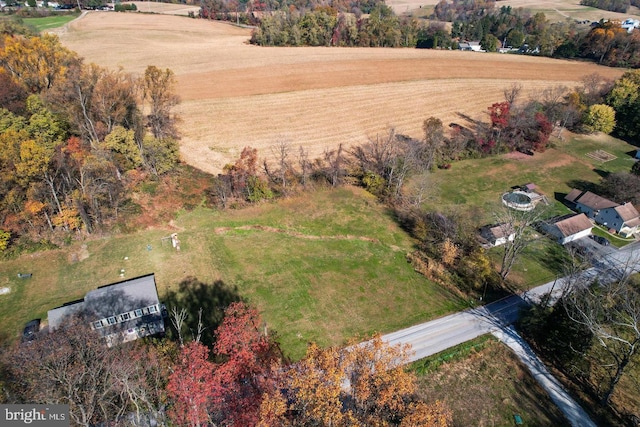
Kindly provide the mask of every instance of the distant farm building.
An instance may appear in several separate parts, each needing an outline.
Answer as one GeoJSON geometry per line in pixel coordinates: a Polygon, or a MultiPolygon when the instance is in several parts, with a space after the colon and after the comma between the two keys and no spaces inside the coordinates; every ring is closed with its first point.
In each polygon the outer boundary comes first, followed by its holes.
{"type": "Polygon", "coordinates": [[[458,45],[458,49],[464,51],[482,52],[484,51],[481,46],[479,41],[470,41],[468,42],[459,42],[458,45]]]}

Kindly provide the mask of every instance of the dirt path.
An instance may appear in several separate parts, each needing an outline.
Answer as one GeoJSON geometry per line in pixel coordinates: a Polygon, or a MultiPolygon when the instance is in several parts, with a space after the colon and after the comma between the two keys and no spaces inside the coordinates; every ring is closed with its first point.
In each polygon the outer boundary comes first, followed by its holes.
{"type": "Polygon", "coordinates": [[[284,234],[296,238],[312,240],[357,240],[375,243],[381,243],[378,239],[371,238],[363,236],[343,235],[324,236],[320,235],[310,235],[268,226],[256,225],[244,225],[246,226],[232,227],[218,227],[213,230],[217,234],[224,234],[231,231],[238,230],[253,230],[284,234]]]}

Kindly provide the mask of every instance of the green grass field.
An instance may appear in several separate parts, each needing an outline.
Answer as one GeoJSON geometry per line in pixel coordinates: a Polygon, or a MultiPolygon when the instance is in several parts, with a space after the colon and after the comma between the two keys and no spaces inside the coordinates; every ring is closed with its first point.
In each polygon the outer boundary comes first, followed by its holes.
{"type": "MultiPolygon", "coordinates": [[[[414,244],[398,226],[385,208],[364,190],[346,188],[334,190],[322,190],[274,203],[223,212],[200,208],[178,215],[171,230],[147,230],[128,235],[107,237],[53,251],[38,252],[0,263],[0,287],[10,287],[11,293],[0,296],[0,322],[3,331],[14,337],[27,320],[37,317],[46,318],[46,310],[83,296],[88,290],[120,280],[120,270],[125,269],[125,279],[154,272],[161,297],[170,292],[178,292],[180,283],[194,279],[205,284],[222,283],[225,291],[246,299],[260,309],[270,329],[277,331],[286,353],[295,358],[301,357],[311,340],[323,345],[340,344],[351,338],[395,330],[460,309],[462,303],[445,290],[416,273],[406,259],[414,244]],[[174,231],[178,232],[182,251],[176,252],[164,238],[174,231]],[[31,279],[18,279],[18,273],[33,273],[31,279]]],[[[189,309],[195,314],[199,307],[192,297],[189,309]]],[[[202,301],[202,307],[211,307],[207,301],[202,301]]]]}
{"type": "Polygon", "coordinates": [[[22,18],[25,24],[34,28],[39,32],[41,32],[61,27],[73,20],[77,18],[79,14],[74,13],[72,14],[68,14],[52,15],[47,17],[29,18],[22,18]]]}

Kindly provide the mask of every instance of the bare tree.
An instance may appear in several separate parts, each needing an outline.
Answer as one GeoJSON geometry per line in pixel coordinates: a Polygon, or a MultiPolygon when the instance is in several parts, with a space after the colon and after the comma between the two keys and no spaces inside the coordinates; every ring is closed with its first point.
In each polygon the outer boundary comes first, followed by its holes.
{"type": "Polygon", "coordinates": [[[540,102],[546,115],[555,128],[553,129],[559,128],[558,135],[559,135],[567,120],[566,107],[564,104],[564,98],[568,92],[568,88],[562,85],[558,85],[550,88],[545,88],[542,92],[540,102]]]}
{"type": "Polygon", "coordinates": [[[327,177],[332,187],[336,187],[342,182],[342,178],[344,175],[344,170],[343,166],[344,160],[343,149],[343,145],[340,143],[337,150],[325,150],[324,159],[327,165],[327,177]]]}
{"type": "Polygon", "coordinates": [[[444,128],[441,120],[434,117],[430,117],[423,122],[423,128],[425,139],[424,166],[426,170],[431,170],[436,164],[438,159],[442,154],[442,148],[444,141],[444,128]]]}
{"type": "Polygon", "coordinates": [[[424,173],[414,179],[412,183],[406,191],[407,198],[406,199],[410,206],[419,207],[426,201],[429,196],[429,190],[432,186],[430,174],[424,173]]]}
{"type": "Polygon", "coordinates": [[[300,176],[300,180],[304,188],[306,189],[308,181],[309,176],[311,171],[311,162],[309,161],[308,154],[305,150],[303,146],[300,146],[299,149],[298,161],[299,163],[301,175],[300,176]]]}
{"type": "Polygon", "coordinates": [[[605,352],[599,362],[609,372],[609,379],[604,392],[601,397],[602,406],[609,404],[616,387],[629,365],[638,358],[638,350],[640,346],[640,292],[628,279],[628,274],[621,280],[616,280],[609,283],[604,283],[585,281],[581,284],[575,283],[572,289],[566,293],[563,299],[564,306],[570,318],[575,322],[588,328],[599,346],[605,352]]]}
{"type": "Polygon", "coordinates": [[[7,357],[7,397],[12,403],[27,402],[43,404],[70,404],[69,416],[74,425],[89,426],[109,423],[117,424],[123,421],[132,404],[142,413],[158,412],[160,403],[160,378],[162,369],[158,368],[155,372],[147,371],[157,364],[151,361],[152,351],[137,351],[137,347],[129,345],[108,348],[95,331],[82,319],[69,319],[64,325],[51,332],[41,334],[27,345],[17,346],[7,357]],[[157,381],[150,381],[154,375],[157,381]]]}
{"type": "Polygon", "coordinates": [[[510,236],[502,247],[501,267],[499,273],[500,277],[504,281],[510,273],[516,261],[523,251],[527,247],[533,242],[532,231],[532,226],[541,220],[546,211],[538,206],[534,209],[529,211],[520,211],[504,206],[501,210],[495,213],[494,217],[502,232],[505,237],[510,236]]]}
{"type": "Polygon", "coordinates": [[[511,105],[513,105],[519,96],[522,90],[522,85],[518,83],[513,83],[512,85],[507,88],[505,88],[503,92],[506,103],[507,102],[511,105]]]}
{"type": "Polygon", "coordinates": [[[180,309],[176,307],[172,307],[170,312],[170,316],[171,322],[176,332],[180,346],[180,347],[184,347],[184,342],[182,332],[185,322],[188,316],[187,310],[184,307],[180,309]]]}
{"type": "Polygon", "coordinates": [[[289,159],[291,151],[291,145],[288,141],[284,140],[279,140],[275,145],[271,147],[272,155],[276,160],[278,167],[278,179],[282,188],[283,193],[286,193],[287,183],[287,177],[290,173],[291,167],[289,159]]]}
{"type": "Polygon", "coordinates": [[[604,95],[609,92],[613,85],[612,81],[596,73],[592,73],[583,77],[581,81],[582,85],[578,90],[582,95],[586,106],[590,106],[594,104],[602,103],[604,95]]]}

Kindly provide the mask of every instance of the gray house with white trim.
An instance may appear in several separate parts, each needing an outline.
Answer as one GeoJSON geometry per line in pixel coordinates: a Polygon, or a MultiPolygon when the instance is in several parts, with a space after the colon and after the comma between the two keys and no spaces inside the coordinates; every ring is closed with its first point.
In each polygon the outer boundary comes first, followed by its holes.
{"type": "Polygon", "coordinates": [[[598,224],[608,228],[610,232],[615,232],[625,237],[632,235],[640,231],[640,215],[636,209],[631,203],[619,204],[604,198],[589,191],[583,191],[574,189],[564,198],[573,206],[576,211],[584,213],[598,224]]]}
{"type": "Polygon", "coordinates": [[[162,334],[165,330],[163,315],[163,309],[158,297],[154,274],[150,274],[103,286],[88,292],[82,300],[68,303],[48,311],[49,330],[54,330],[62,325],[70,316],[79,315],[95,330],[104,338],[108,347],[124,342],[130,341],[147,336],[162,334]]]}

